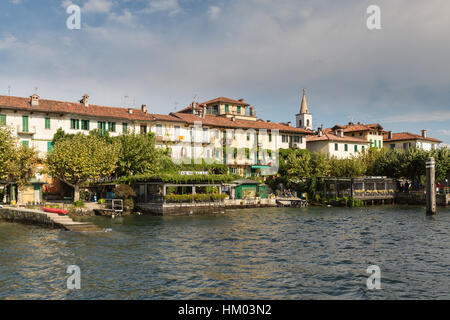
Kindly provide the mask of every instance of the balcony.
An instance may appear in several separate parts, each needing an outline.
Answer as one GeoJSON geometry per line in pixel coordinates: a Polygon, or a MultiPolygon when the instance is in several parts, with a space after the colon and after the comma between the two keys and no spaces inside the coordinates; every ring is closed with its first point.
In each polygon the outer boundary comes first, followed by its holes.
{"type": "Polygon", "coordinates": [[[20,135],[28,135],[32,136],[36,134],[36,128],[35,126],[31,128],[23,128],[22,126],[18,125],[17,128],[17,134],[20,135]]]}

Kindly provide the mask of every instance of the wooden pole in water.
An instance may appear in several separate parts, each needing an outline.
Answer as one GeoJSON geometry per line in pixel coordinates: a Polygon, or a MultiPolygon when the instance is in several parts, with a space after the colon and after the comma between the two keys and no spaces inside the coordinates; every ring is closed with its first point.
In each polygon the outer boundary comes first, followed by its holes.
{"type": "Polygon", "coordinates": [[[436,215],[436,196],[435,173],[435,160],[432,156],[426,164],[426,171],[427,185],[426,189],[427,195],[426,193],[427,201],[427,208],[426,215],[428,216],[432,216],[436,215]]]}

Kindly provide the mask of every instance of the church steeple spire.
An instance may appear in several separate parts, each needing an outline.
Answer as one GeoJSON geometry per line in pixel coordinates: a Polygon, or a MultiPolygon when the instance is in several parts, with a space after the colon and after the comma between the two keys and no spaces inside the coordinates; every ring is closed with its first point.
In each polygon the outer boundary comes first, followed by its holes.
{"type": "Polygon", "coordinates": [[[306,92],[303,88],[303,95],[301,105],[300,114],[309,114],[307,102],[306,97],[306,92]]]}
{"type": "Polygon", "coordinates": [[[296,115],[296,123],[297,128],[312,130],[312,114],[309,113],[306,96],[306,92],[307,91],[303,90],[303,95],[301,104],[300,113],[296,115]]]}

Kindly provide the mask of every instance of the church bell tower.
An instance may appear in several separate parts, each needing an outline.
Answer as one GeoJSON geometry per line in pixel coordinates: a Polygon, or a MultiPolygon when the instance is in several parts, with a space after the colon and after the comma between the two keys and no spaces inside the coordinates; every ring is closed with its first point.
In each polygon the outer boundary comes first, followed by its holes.
{"type": "Polygon", "coordinates": [[[303,95],[301,104],[300,113],[296,115],[296,127],[299,128],[312,130],[312,114],[309,113],[306,97],[306,93],[304,89],[303,91],[303,95]]]}

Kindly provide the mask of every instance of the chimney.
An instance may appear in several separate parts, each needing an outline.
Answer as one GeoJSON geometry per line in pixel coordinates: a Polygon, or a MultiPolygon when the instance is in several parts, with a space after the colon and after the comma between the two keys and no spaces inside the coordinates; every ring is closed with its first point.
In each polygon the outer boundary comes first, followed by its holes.
{"type": "Polygon", "coordinates": [[[254,107],[250,107],[250,116],[252,117],[256,117],[255,110],[255,108],[254,107]]]}
{"type": "Polygon", "coordinates": [[[90,106],[89,105],[89,96],[86,94],[85,93],[82,97],[82,100],[81,98],[80,103],[84,105],[86,107],[90,106]]]}
{"type": "Polygon", "coordinates": [[[141,107],[141,111],[145,113],[147,113],[148,112],[147,107],[144,103],[141,107]]]}
{"type": "Polygon", "coordinates": [[[388,131],[388,139],[391,140],[392,138],[392,131],[388,131]]]}
{"type": "Polygon", "coordinates": [[[323,129],[324,128],[320,127],[318,129],[318,136],[321,137],[323,136],[323,129]]]}
{"type": "Polygon", "coordinates": [[[30,97],[31,99],[31,105],[34,106],[39,106],[39,95],[35,94],[34,94],[30,97]]]}
{"type": "Polygon", "coordinates": [[[204,118],[206,118],[207,110],[207,106],[205,105],[203,105],[202,111],[203,109],[202,116],[204,118]]]}
{"type": "Polygon", "coordinates": [[[290,126],[291,126],[291,122],[287,122],[287,125],[290,126]]]}
{"type": "Polygon", "coordinates": [[[131,108],[129,108],[128,111],[129,114],[133,114],[133,109],[131,108]]]}
{"type": "Polygon", "coordinates": [[[422,134],[423,139],[424,138],[427,138],[427,130],[421,130],[422,134]]]}
{"type": "Polygon", "coordinates": [[[271,123],[271,120],[267,120],[267,123],[271,123]]]}
{"type": "Polygon", "coordinates": [[[244,102],[244,99],[242,98],[237,101],[241,102],[244,102]]]}
{"type": "Polygon", "coordinates": [[[355,124],[353,122],[349,122],[348,125],[351,126],[355,124]]]}

